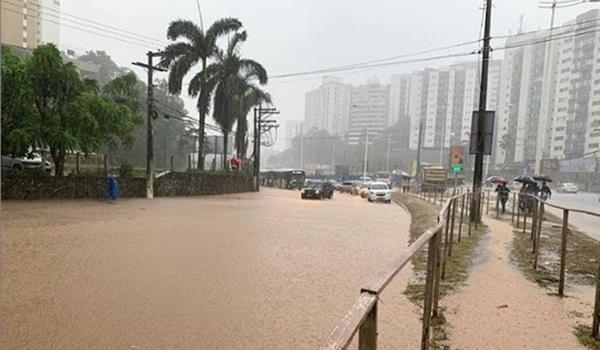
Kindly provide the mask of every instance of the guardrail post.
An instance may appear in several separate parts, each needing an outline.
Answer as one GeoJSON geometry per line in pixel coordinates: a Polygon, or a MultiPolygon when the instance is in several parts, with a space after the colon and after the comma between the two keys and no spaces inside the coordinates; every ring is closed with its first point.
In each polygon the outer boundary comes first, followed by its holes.
{"type": "MultiPolygon", "coordinates": [[[[455,221],[456,213],[456,206],[457,198],[453,198],[451,202],[452,204],[452,215],[451,222],[450,241],[450,246],[449,255],[451,255],[452,246],[453,242],[454,234],[455,221]]],[[[460,241],[460,235],[458,241],[459,243],[460,241]]]]}
{"type": "Polygon", "coordinates": [[[472,208],[471,205],[471,192],[468,192],[467,198],[468,216],[467,224],[468,226],[468,236],[471,236],[471,232],[472,228],[471,227],[471,223],[470,216],[472,208]]]}
{"type": "Polygon", "coordinates": [[[600,261],[599,264],[599,268],[598,272],[596,276],[596,288],[594,308],[593,322],[592,331],[592,335],[595,339],[599,339],[600,315],[600,261]]]}
{"type": "Polygon", "coordinates": [[[500,197],[497,192],[496,197],[496,218],[498,219],[500,216],[500,197]]]}
{"type": "Polygon", "coordinates": [[[445,280],[446,261],[448,256],[449,234],[450,212],[449,208],[447,208],[445,221],[444,242],[443,256],[442,263],[442,272],[441,276],[442,280],[445,280]]]}
{"type": "Polygon", "coordinates": [[[535,232],[537,225],[537,219],[539,203],[538,203],[537,199],[533,199],[534,202],[532,216],[532,223],[530,231],[530,237],[533,242],[533,249],[532,253],[535,253],[535,247],[537,243],[536,241],[537,237],[535,232]]]}
{"type": "Polygon", "coordinates": [[[543,201],[539,201],[539,208],[536,217],[536,233],[535,231],[536,237],[536,249],[534,259],[534,270],[537,269],[538,258],[539,256],[539,252],[541,244],[541,229],[542,225],[545,206],[543,201]]]}
{"type": "Polygon", "coordinates": [[[486,211],[486,215],[490,214],[489,213],[490,196],[491,195],[489,191],[486,191],[487,193],[486,211]]]}
{"type": "MultiPolygon", "coordinates": [[[[424,309],[422,330],[421,347],[422,350],[429,350],[429,342],[431,325],[431,321],[433,301],[433,289],[436,261],[438,246],[438,239],[434,236],[428,241],[428,253],[427,268],[424,301],[424,309]]],[[[439,232],[435,234],[439,236],[439,232]]]]}
{"type": "Polygon", "coordinates": [[[361,325],[359,329],[359,350],[377,350],[377,311],[378,301],[376,301],[370,311],[367,315],[364,321],[361,325]]]}
{"type": "Polygon", "coordinates": [[[511,223],[514,223],[515,215],[515,209],[516,195],[517,194],[513,193],[512,209],[511,218],[511,223]]]}
{"type": "Polygon", "coordinates": [[[566,263],[566,252],[567,242],[568,228],[568,224],[569,210],[563,210],[562,235],[561,243],[560,262],[560,269],[559,282],[558,293],[560,297],[564,296],[565,269],[566,263]]]}
{"type": "Polygon", "coordinates": [[[523,232],[521,233],[525,234],[526,232],[527,216],[528,216],[527,214],[529,213],[525,212],[523,214],[523,232]]]}
{"type": "Polygon", "coordinates": [[[432,311],[433,318],[438,318],[438,308],[440,292],[441,274],[441,262],[442,258],[441,253],[441,243],[442,239],[441,228],[436,235],[435,238],[437,241],[436,261],[435,270],[434,280],[433,303],[433,313],[432,311]]]}
{"type": "Polygon", "coordinates": [[[461,208],[459,224],[458,239],[460,243],[461,240],[461,236],[463,223],[465,204],[465,197],[461,195],[461,208]]]}
{"type": "Polygon", "coordinates": [[[437,191],[434,191],[433,196],[433,203],[436,204],[437,200],[437,191]]]}

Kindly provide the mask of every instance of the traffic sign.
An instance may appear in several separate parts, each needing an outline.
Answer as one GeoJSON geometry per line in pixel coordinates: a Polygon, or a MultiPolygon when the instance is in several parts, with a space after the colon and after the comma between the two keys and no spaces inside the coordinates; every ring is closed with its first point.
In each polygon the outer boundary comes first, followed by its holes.
{"type": "Polygon", "coordinates": [[[454,173],[461,173],[465,170],[464,169],[462,165],[453,165],[451,169],[451,172],[454,173]]]}

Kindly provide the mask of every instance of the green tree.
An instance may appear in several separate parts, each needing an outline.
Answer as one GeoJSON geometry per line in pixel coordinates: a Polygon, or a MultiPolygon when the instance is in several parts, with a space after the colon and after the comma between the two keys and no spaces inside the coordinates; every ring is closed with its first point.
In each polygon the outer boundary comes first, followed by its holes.
{"type": "Polygon", "coordinates": [[[1,97],[2,101],[1,108],[1,119],[2,127],[1,131],[2,143],[2,153],[17,157],[23,156],[28,152],[30,147],[39,145],[39,121],[33,107],[33,96],[32,91],[27,79],[26,66],[24,62],[8,50],[3,50],[2,55],[1,70],[2,82],[1,97]]]}
{"type": "MultiPolygon", "coordinates": [[[[184,40],[168,45],[165,49],[161,64],[169,69],[169,92],[177,94],[181,93],[183,79],[192,69],[196,64],[201,63],[202,70],[194,75],[188,88],[188,94],[197,99],[197,107],[199,114],[199,144],[204,144],[204,133],[205,119],[210,109],[210,102],[214,89],[214,85],[209,85],[207,72],[208,60],[214,56],[218,49],[216,40],[223,35],[237,30],[243,26],[239,20],[232,18],[224,18],[215,22],[205,31],[192,22],[185,20],[172,21],[167,30],[167,37],[174,42],[180,38],[184,40]]],[[[198,168],[203,170],[204,160],[204,152],[201,146],[198,156],[198,168]]]]}
{"type": "Polygon", "coordinates": [[[258,83],[262,85],[266,84],[268,80],[266,69],[259,63],[251,59],[243,58],[239,55],[241,45],[247,38],[246,32],[235,33],[230,40],[226,52],[218,49],[215,55],[216,61],[206,68],[208,77],[207,85],[215,87],[213,117],[222,129],[224,136],[224,168],[227,168],[226,150],[227,150],[228,137],[235,123],[239,118],[245,108],[252,108],[243,105],[251,103],[251,101],[244,101],[244,96],[246,92],[251,92],[266,99],[267,95],[252,84],[250,80],[258,80],[258,83]]]}
{"type": "MultiPolygon", "coordinates": [[[[140,119],[133,102],[118,102],[117,97],[127,98],[135,88],[136,80],[132,74],[119,77],[109,83],[100,93],[98,85],[89,80],[82,81],[74,64],[64,62],[57,48],[52,43],[35,48],[31,57],[26,63],[26,84],[31,90],[34,113],[33,120],[39,121],[36,138],[42,146],[48,147],[55,166],[56,176],[64,175],[64,163],[67,152],[78,150],[86,152],[96,151],[103,145],[116,148],[119,141],[131,145],[130,136],[140,119]]],[[[5,86],[5,88],[21,89],[19,86],[5,86]]]]}
{"type": "Polygon", "coordinates": [[[247,117],[252,108],[263,103],[271,103],[271,96],[244,77],[241,82],[241,88],[239,93],[237,114],[236,121],[235,145],[238,158],[244,159],[247,152],[247,146],[248,142],[247,138],[248,126],[248,121],[247,117]]]}

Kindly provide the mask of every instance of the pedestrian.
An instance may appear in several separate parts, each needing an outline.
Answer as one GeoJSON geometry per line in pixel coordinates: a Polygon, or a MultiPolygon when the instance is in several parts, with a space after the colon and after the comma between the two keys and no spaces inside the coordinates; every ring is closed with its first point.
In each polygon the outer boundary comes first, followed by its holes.
{"type": "Polygon", "coordinates": [[[108,179],[107,198],[109,202],[114,203],[118,198],[120,194],[119,184],[114,175],[110,175],[108,179]]]}
{"type": "Polygon", "coordinates": [[[521,211],[527,214],[527,208],[528,210],[527,201],[527,184],[523,183],[519,191],[519,207],[521,211]]]}
{"type": "Polygon", "coordinates": [[[539,195],[540,190],[537,184],[537,183],[534,182],[527,184],[526,191],[528,195],[527,197],[527,201],[528,213],[533,213],[535,202],[535,196],[539,195]]]}
{"type": "Polygon", "coordinates": [[[543,181],[542,184],[540,191],[540,197],[545,201],[551,198],[552,193],[549,187],[545,181],[543,181]]]}
{"type": "Polygon", "coordinates": [[[496,191],[502,206],[502,213],[505,213],[505,208],[507,200],[508,202],[510,190],[507,188],[506,184],[502,183],[497,186],[496,191]]]}

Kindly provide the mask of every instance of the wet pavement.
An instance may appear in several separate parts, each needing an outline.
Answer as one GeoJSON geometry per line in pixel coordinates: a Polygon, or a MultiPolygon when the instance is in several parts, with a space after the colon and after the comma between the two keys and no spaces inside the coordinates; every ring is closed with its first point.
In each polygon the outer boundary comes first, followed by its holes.
{"type": "MultiPolygon", "coordinates": [[[[194,198],[127,199],[112,205],[96,201],[67,201],[3,202],[1,254],[2,260],[1,312],[2,322],[0,349],[315,349],[358,296],[360,286],[407,246],[409,216],[397,205],[371,204],[360,198],[337,194],[332,201],[301,201],[298,192],[266,189],[260,193],[194,198]]],[[[420,335],[419,310],[402,295],[409,268],[387,287],[380,304],[380,344],[383,349],[418,348],[420,335]]]]}

